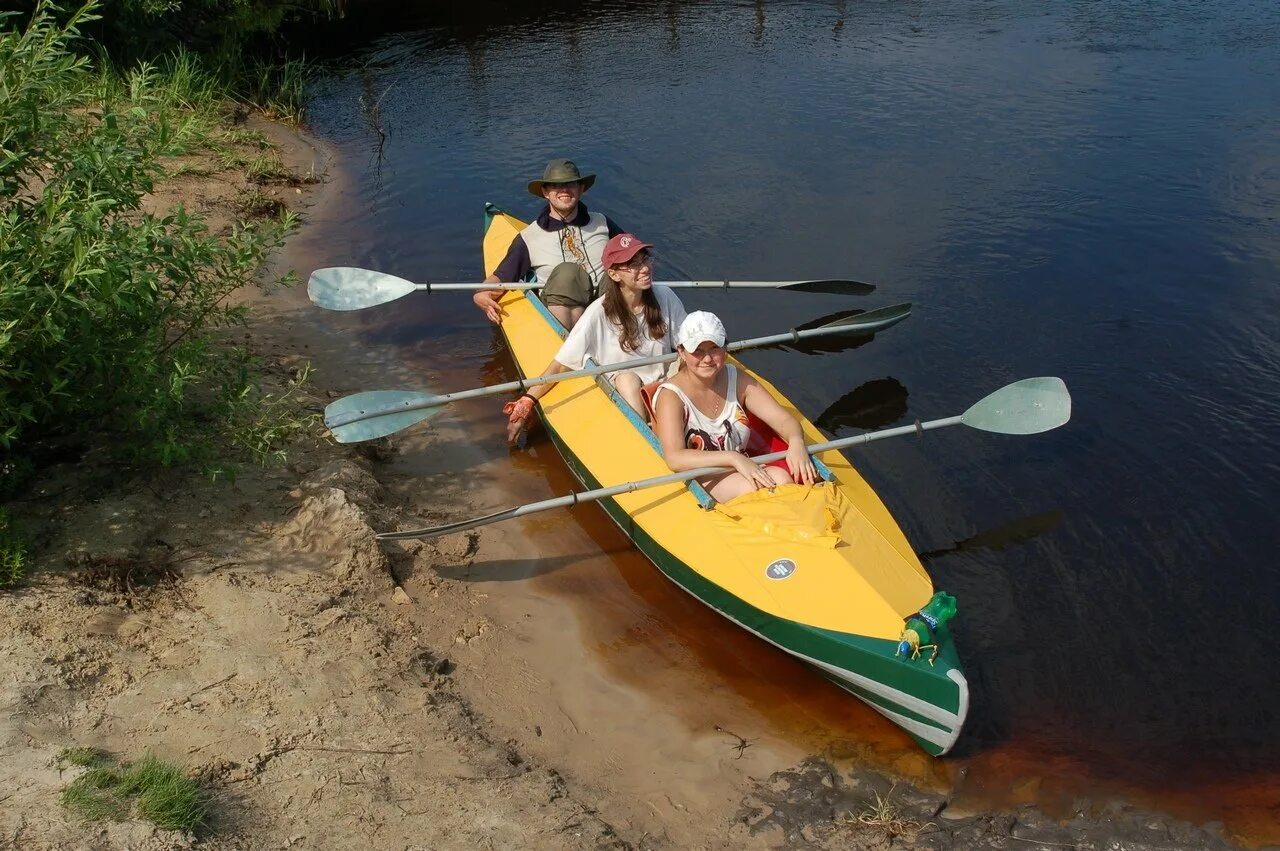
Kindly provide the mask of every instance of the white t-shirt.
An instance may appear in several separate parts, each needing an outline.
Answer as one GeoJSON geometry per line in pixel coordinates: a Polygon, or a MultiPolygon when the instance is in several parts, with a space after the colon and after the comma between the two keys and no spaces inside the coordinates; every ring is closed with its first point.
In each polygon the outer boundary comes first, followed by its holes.
{"type": "MultiPolygon", "coordinates": [[[[581,369],[588,357],[598,366],[669,353],[675,350],[675,340],[680,324],[685,320],[686,312],[681,301],[670,288],[656,284],[652,289],[666,322],[668,332],[661,340],[654,340],[649,337],[642,316],[638,316],[641,340],[634,353],[621,349],[619,328],[609,321],[603,312],[603,298],[598,298],[588,305],[555,356],[556,361],[571,369],[581,369]]],[[[665,374],[666,364],[652,364],[629,370],[618,370],[634,372],[645,385],[658,380],[665,374]]],[[[605,375],[612,382],[617,372],[605,375]]]]}

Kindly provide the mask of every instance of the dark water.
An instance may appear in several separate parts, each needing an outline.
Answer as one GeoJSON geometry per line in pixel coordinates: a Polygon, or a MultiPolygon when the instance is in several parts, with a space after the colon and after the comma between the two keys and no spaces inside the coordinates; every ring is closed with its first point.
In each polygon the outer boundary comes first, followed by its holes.
{"type": "MultiPolygon", "coordinates": [[[[483,4],[442,12],[440,4],[354,4],[354,16],[315,38],[312,48],[331,64],[310,113],[314,130],[339,145],[360,187],[329,261],[431,280],[478,280],[481,204],[490,199],[529,216],[537,204],[522,188],[552,156],[570,156],[600,178],[585,200],[659,246],[659,278],[789,278],[847,276],[880,284],[876,295],[689,294],[686,304],[720,312],[736,338],[769,333],[845,308],[914,301],[913,318],[854,351],[760,351],[746,358],[838,437],[869,427],[956,414],[988,392],[1020,376],[1062,375],[1074,394],[1075,416],[1066,429],[1022,439],[953,430],[872,445],[855,457],[925,559],[936,584],[961,600],[955,631],[974,694],[960,760],[1008,752],[1068,762],[1091,777],[1174,787],[1189,797],[1267,783],[1280,755],[1280,654],[1276,650],[1280,482],[1280,244],[1280,4],[1273,2],[1009,2],[561,3],[537,12],[483,4]]],[[[376,343],[418,352],[458,389],[481,377],[495,340],[463,297],[403,303],[376,343]]]]}

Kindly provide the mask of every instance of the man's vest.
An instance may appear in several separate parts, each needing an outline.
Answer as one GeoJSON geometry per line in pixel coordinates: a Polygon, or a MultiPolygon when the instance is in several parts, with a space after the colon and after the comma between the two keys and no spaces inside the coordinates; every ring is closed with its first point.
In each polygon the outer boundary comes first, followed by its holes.
{"type": "Polygon", "coordinates": [[[566,261],[575,262],[589,273],[593,284],[598,284],[603,276],[602,253],[609,239],[608,222],[603,214],[591,212],[585,226],[579,227],[571,224],[554,231],[544,230],[535,222],[525,227],[520,235],[528,250],[532,269],[538,281],[545,282],[554,267],[566,261]]]}

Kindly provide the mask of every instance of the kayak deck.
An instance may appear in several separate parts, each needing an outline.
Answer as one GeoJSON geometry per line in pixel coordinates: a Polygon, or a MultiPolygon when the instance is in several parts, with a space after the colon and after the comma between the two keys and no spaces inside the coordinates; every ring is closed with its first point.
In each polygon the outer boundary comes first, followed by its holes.
{"type": "MultiPolygon", "coordinates": [[[[936,664],[894,656],[905,618],[919,610],[933,594],[933,585],[906,539],[878,496],[838,451],[817,455],[830,480],[814,487],[784,486],[772,494],[751,494],[710,510],[701,487],[680,483],[648,488],[603,500],[601,504],[622,530],[663,573],[698,599],[750,631],[810,664],[907,730],[930,754],[945,754],[958,736],[968,710],[968,690],[949,633],[941,629],[936,664]]],[[[587,377],[560,382],[540,400],[540,415],[554,443],[576,476],[588,487],[606,486],[670,473],[651,429],[621,400],[604,379],[587,377]]],[[[507,292],[501,300],[506,313],[501,327],[519,371],[525,376],[540,374],[561,346],[563,329],[533,292],[507,292]]],[[[491,205],[487,209],[484,248],[486,271],[494,269],[523,223],[491,205]]],[[[809,443],[827,439],[775,387],[755,376],[783,407],[799,419],[809,443]]]]}

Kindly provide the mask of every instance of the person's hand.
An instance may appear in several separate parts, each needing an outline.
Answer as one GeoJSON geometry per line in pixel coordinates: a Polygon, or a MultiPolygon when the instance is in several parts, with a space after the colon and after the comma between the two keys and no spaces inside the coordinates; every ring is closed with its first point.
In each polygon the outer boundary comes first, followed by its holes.
{"type": "Polygon", "coordinates": [[[788,446],[785,460],[793,481],[805,485],[813,485],[818,478],[816,469],[809,455],[806,447],[800,444],[788,446]]]}
{"type": "Polygon", "coordinates": [[[505,309],[499,304],[498,300],[502,291],[482,290],[476,292],[473,298],[473,303],[482,310],[488,319],[494,324],[500,324],[505,313],[505,309]]]}
{"type": "Polygon", "coordinates": [[[533,397],[527,394],[514,401],[506,403],[501,411],[509,417],[507,429],[508,445],[514,445],[519,437],[520,433],[526,430],[528,422],[532,415],[535,405],[535,401],[533,397]]]}
{"type": "Polygon", "coordinates": [[[777,484],[763,467],[748,457],[739,453],[734,453],[733,464],[735,470],[747,479],[755,490],[763,487],[771,490],[777,484]]]}

